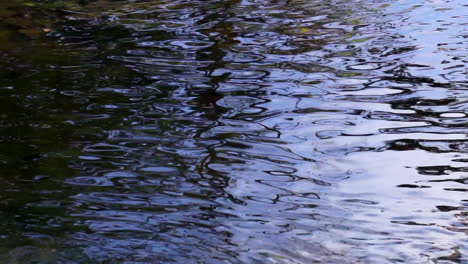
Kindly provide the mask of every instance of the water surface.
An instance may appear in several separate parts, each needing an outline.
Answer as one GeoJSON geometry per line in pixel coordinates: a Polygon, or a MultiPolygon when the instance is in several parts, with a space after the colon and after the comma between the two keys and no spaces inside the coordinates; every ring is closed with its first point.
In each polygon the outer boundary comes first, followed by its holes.
{"type": "Polygon", "coordinates": [[[468,263],[468,212],[467,187],[468,157],[467,6],[464,0],[386,0],[322,1],[312,0],[141,1],[79,0],[46,1],[17,0],[0,3],[0,257],[3,263],[468,263]]]}

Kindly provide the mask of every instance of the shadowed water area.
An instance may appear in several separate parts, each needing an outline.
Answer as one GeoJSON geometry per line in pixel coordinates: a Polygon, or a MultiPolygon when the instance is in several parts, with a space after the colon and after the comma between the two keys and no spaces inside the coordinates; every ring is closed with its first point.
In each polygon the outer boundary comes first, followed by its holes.
{"type": "Polygon", "coordinates": [[[0,2],[0,263],[415,263],[468,263],[468,80],[468,6],[465,0],[332,0],[206,0],[152,1],[70,0],[6,0],[0,2]]]}

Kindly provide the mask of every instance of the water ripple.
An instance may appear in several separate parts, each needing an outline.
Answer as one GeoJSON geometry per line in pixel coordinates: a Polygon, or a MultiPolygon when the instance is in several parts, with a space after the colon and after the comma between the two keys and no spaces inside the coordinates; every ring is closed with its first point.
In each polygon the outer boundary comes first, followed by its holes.
{"type": "Polygon", "coordinates": [[[0,257],[9,263],[197,263],[466,263],[467,259],[467,189],[467,53],[464,6],[461,0],[438,1],[422,0],[408,2],[388,1],[220,1],[31,1],[0,3],[0,36],[1,94],[0,147],[1,194],[0,257]]]}

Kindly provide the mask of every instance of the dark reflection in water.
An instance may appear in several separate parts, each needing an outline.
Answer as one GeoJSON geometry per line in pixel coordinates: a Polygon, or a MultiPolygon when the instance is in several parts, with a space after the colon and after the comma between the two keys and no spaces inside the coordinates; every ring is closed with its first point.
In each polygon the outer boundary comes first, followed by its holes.
{"type": "Polygon", "coordinates": [[[16,0],[0,4],[0,150],[0,259],[5,263],[425,263],[468,263],[467,214],[468,110],[466,4],[463,0],[367,1],[271,1],[107,1],[50,1],[16,0]]]}

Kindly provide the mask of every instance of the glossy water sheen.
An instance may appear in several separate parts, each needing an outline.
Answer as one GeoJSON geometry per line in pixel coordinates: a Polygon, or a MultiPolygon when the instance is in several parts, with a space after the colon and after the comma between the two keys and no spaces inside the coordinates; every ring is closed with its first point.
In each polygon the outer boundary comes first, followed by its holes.
{"type": "Polygon", "coordinates": [[[468,263],[468,165],[467,4],[465,0],[302,0],[148,1],[72,0],[52,1],[13,0],[0,2],[0,263],[468,263]]]}

